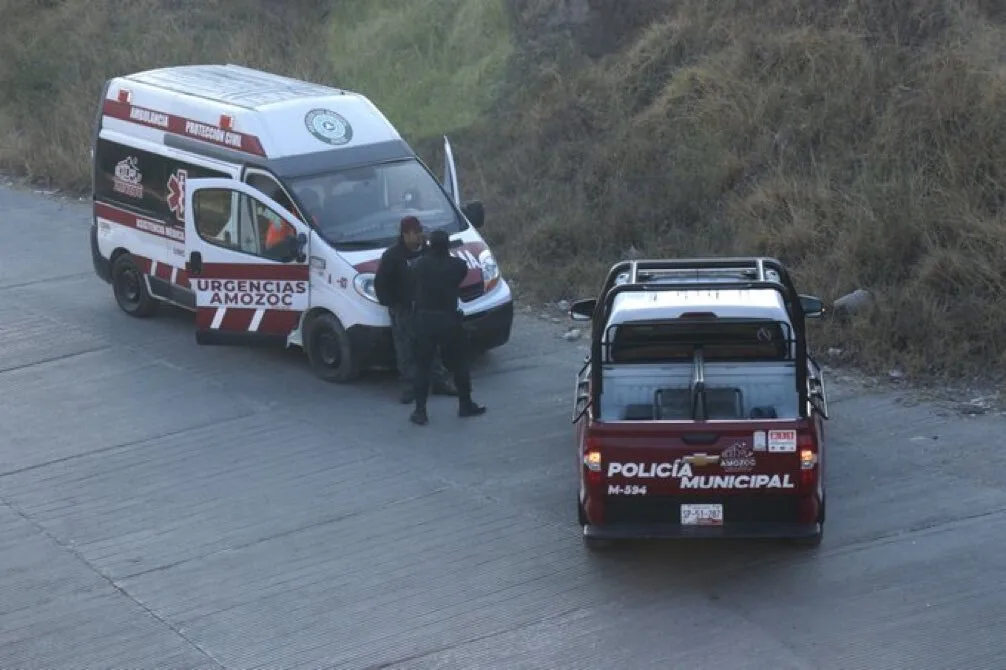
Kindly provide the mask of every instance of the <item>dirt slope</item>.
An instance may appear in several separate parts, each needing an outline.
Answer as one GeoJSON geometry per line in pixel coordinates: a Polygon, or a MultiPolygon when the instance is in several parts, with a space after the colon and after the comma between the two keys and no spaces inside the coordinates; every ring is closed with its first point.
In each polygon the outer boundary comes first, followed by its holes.
{"type": "Polygon", "coordinates": [[[71,187],[87,187],[87,138],[101,79],[119,72],[172,63],[228,60],[360,89],[373,97],[434,162],[437,133],[452,132],[468,195],[485,198],[489,219],[487,233],[523,294],[551,300],[594,289],[601,270],[625,253],[666,254],[769,253],[794,265],[803,289],[832,298],[863,285],[878,293],[878,310],[846,326],[831,325],[818,339],[822,346],[839,346],[857,362],[899,365],[917,373],[995,371],[1005,353],[1006,311],[999,298],[1004,282],[1003,178],[1006,173],[1006,72],[1002,63],[1006,13],[996,2],[932,0],[507,0],[475,4],[456,0],[410,0],[407,12],[385,0],[226,3],[152,0],[2,1],[0,7],[0,165],[71,187]]]}

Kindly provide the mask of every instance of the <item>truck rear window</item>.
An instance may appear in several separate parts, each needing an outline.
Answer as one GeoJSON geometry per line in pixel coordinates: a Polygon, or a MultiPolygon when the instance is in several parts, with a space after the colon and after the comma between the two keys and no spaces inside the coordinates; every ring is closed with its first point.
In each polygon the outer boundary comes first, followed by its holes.
{"type": "Polygon", "coordinates": [[[775,321],[725,321],[693,321],[686,320],[639,324],[622,324],[609,329],[609,359],[614,362],[691,361],[697,347],[702,351],[705,360],[785,360],[790,358],[791,332],[789,324],[775,321]]]}

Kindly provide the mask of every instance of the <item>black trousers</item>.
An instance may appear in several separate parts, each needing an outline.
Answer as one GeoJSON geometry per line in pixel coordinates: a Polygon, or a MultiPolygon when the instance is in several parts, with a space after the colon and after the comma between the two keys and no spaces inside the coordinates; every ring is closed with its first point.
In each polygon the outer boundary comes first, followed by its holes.
{"type": "MultiPolygon", "coordinates": [[[[415,381],[416,355],[416,332],[415,313],[411,305],[406,306],[396,306],[389,308],[391,327],[398,371],[402,380],[407,387],[414,387],[415,381]]],[[[449,374],[442,361],[440,350],[436,350],[432,366],[432,377],[436,385],[443,385],[448,380],[449,374]]]]}
{"type": "Polygon", "coordinates": [[[417,310],[415,316],[416,371],[414,392],[416,407],[425,409],[435,357],[438,347],[447,368],[452,372],[459,399],[462,404],[471,401],[471,382],[469,365],[467,336],[463,328],[461,316],[455,312],[437,312],[417,310]]]}

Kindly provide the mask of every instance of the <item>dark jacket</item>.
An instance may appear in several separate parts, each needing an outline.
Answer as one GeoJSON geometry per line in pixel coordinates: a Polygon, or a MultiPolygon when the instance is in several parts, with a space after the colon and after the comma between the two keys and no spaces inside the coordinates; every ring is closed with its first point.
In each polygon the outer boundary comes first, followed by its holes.
{"type": "Polygon", "coordinates": [[[374,288],[380,304],[389,307],[411,306],[413,299],[413,287],[414,281],[409,268],[424,252],[423,246],[417,251],[412,251],[407,248],[400,237],[398,242],[387,249],[382,255],[374,280],[374,288]]]}
{"type": "Polygon", "coordinates": [[[456,314],[458,310],[458,302],[461,285],[468,273],[468,266],[465,261],[447,254],[437,254],[429,251],[416,263],[413,269],[415,281],[415,306],[418,311],[429,311],[456,314]]]}

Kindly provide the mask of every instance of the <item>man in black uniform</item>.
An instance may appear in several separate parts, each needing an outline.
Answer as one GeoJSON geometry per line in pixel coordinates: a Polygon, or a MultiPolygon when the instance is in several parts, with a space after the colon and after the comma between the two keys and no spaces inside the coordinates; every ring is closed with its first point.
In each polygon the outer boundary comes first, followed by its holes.
{"type": "MultiPolygon", "coordinates": [[[[398,370],[404,386],[400,402],[407,404],[413,402],[414,397],[416,353],[415,348],[414,286],[411,268],[426,251],[422,225],[415,216],[406,216],[401,220],[399,240],[383,253],[375,278],[375,291],[381,304],[388,307],[398,370]]],[[[433,363],[434,393],[442,395],[457,395],[448,374],[436,351],[433,363]]]]}
{"type": "Polygon", "coordinates": [[[428,423],[426,404],[434,355],[438,347],[449,360],[448,367],[452,370],[459,397],[459,417],[482,415],[487,409],[472,402],[466,334],[463,329],[459,298],[460,286],[469,271],[464,261],[449,254],[449,238],[446,232],[437,230],[430,234],[429,251],[414,265],[417,350],[415,386],[415,408],[409,419],[418,426],[428,423]]]}

